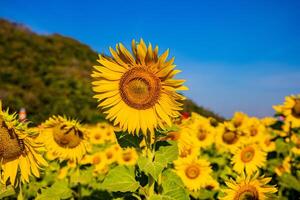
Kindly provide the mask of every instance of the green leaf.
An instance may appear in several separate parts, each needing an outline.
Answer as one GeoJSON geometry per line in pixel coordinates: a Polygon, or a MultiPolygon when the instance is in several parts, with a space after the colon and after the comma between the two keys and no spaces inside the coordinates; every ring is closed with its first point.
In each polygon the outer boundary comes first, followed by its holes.
{"type": "Polygon", "coordinates": [[[8,197],[14,195],[15,195],[15,191],[13,187],[11,185],[7,186],[5,186],[1,184],[0,185],[0,199],[2,199],[6,197],[8,197]]]}
{"type": "Polygon", "coordinates": [[[67,182],[61,181],[56,181],[51,187],[44,189],[41,190],[41,194],[38,194],[36,200],[48,200],[46,199],[54,200],[67,199],[72,197],[72,191],[68,186],[67,182]]]}
{"type": "Polygon", "coordinates": [[[161,146],[157,152],[155,154],[155,161],[159,163],[165,167],[168,163],[170,163],[178,158],[178,148],[177,143],[171,141],[169,146],[161,146]]]}
{"type": "Polygon", "coordinates": [[[171,197],[164,195],[160,195],[154,194],[156,195],[152,195],[148,200],[178,200],[171,197]]]}
{"type": "Polygon", "coordinates": [[[300,181],[295,177],[290,174],[286,173],[285,173],[280,177],[280,181],[281,185],[287,188],[291,188],[296,190],[299,191],[300,191],[300,181]]]}
{"type": "Polygon", "coordinates": [[[158,177],[162,172],[165,167],[167,167],[167,164],[170,163],[178,157],[178,148],[176,143],[171,143],[171,145],[167,146],[161,146],[157,152],[155,152],[155,157],[153,161],[151,158],[141,157],[138,160],[138,164],[139,168],[147,174],[150,174],[157,182],[158,177]]]}
{"type": "Polygon", "coordinates": [[[102,185],[103,188],[109,191],[114,192],[120,191],[121,192],[133,192],[137,190],[139,186],[139,184],[135,179],[134,167],[118,166],[109,171],[109,172],[102,185]]]}
{"type": "Polygon", "coordinates": [[[174,199],[187,200],[189,200],[189,194],[180,178],[174,172],[170,170],[166,170],[162,175],[162,186],[163,190],[162,194],[174,199]]]}
{"type": "Polygon", "coordinates": [[[161,163],[154,161],[153,161],[149,158],[143,157],[139,157],[138,162],[137,162],[140,169],[147,174],[149,174],[157,181],[159,174],[163,171],[164,167],[161,163]]]}
{"type": "Polygon", "coordinates": [[[289,144],[285,142],[284,141],[282,138],[280,138],[275,141],[276,147],[276,151],[279,153],[288,154],[290,149],[291,148],[289,144]]]}
{"type": "Polygon", "coordinates": [[[140,146],[139,145],[142,140],[142,136],[140,136],[140,137],[136,135],[130,134],[123,132],[117,132],[116,135],[118,142],[119,145],[123,148],[129,147],[140,148],[140,146]]]}

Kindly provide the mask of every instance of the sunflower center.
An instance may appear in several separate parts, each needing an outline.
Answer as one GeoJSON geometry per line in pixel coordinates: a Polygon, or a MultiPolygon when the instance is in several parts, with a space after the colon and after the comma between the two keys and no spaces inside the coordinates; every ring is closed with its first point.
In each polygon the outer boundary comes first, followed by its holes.
{"type": "Polygon", "coordinates": [[[127,162],[129,162],[130,161],[132,157],[130,152],[123,153],[123,157],[122,155],[124,161],[127,162]]]}
{"type": "Polygon", "coordinates": [[[64,148],[73,148],[77,147],[80,143],[83,137],[82,132],[73,127],[67,129],[66,126],[62,126],[62,128],[58,127],[54,128],[53,133],[53,137],[55,142],[60,146],[64,148]]]}
{"type": "Polygon", "coordinates": [[[292,109],[292,115],[297,118],[300,118],[300,99],[296,99],[295,102],[295,104],[293,108],[292,109]]]}
{"type": "Polygon", "coordinates": [[[198,166],[196,165],[190,165],[192,166],[188,166],[185,171],[186,176],[190,179],[194,179],[198,177],[200,174],[200,170],[198,166]]]}
{"type": "Polygon", "coordinates": [[[233,124],[236,128],[241,126],[242,124],[242,120],[243,119],[239,118],[234,120],[233,124]]]}
{"type": "Polygon", "coordinates": [[[200,128],[198,131],[198,132],[197,136],[200,141],[202,141],[206,139],[207,133],[203,128],[200,128]]]}
{"type": "Polygon", "coordinates": [[[113,156],[112,152],[107,152],[106,155],[107,159],[111,159],[113,156]]]}
{"type": "Polygon", "coordinates": [[[245,185],[247,186],[242,187],[237,193],[235,197],[234,196],[234,200],[259,200],[259,195],[257,189],[253,186],[249,185],[245,185]]]}
{"type": "Polygon", "coordinates": [[[99,156],[95,156],[94,158],[93,156],[93,161],[92,161],[94,165],[96,165],[100,163],[101,162],[101,158],[99,156]]]}
{"type": "Polygon", "coordinates": [[[145,69],[140,67],[136,67],[126,72],[121,78],[119,85],[120,93],[121,97],[125,103],[129,106],[139,110],[144,110],[149,108],[153,106],[158,101],[161,90],[161,84],[160,79],[150,72],[145,69]]]}
{"type": "Polygon", "coordinates": [[[225,131],[223,135],[222,136],[223,141],[227,144],[233,144],[237,142],[238,138],[236,133],[231,131],[225,131]]]}
{"type": "Polygon", "coordinates": [[[18,138],[17,134],[16,134],[14,129],[9,129],[3,119],[0,119],[0,159],[9,160],[15,159],[16,158],[21,155],[25,148],[23,140],[18,138]]]}
{"type": "Polygon", "coordinates": [[[241,155],[241,160],[245,163],[250,162],[253,158],[255,154],[255,149],[253,147],[249,146],[247,147],[246,147],[242,150],[241,155]]]}
{"type": "Polygon", "coordinates": [[[97,140],[101,139],[101,134],[98,134],[98,133],[94,135],[94,138],[97,140]]]}
{"type": "Polygon", "coordinates": [[[254,137],[255,136],[258,134],[258,131],[256,127],[252,127],[250,131],[250,135],[254,137]]]}

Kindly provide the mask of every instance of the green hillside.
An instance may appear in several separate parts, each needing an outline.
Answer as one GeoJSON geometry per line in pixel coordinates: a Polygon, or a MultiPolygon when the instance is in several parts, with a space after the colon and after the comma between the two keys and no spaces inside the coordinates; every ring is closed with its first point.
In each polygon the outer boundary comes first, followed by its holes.
{"type": "MultiPolygon", "coordinates": [[[[13,110],[17,111],[22,107],[26,108],[29,119],[34,122],[38,123],[46,119],[51,115],[56,114],[62,114],[79,119],[85,122],[94,122],[102,118],[96,108],[97,106],[96,100],[92,98],[91,82],[90,75],[92,68],[97,58],[97,53],[87,46],[73,39],[58,34],[48,35],[39,35],[33,32],[24,26],[1,19],[0,20],[0,98],[4,102],[4,106],[8,106],[13,110]]],[[[185,107],[189,111],[194,110],[209,116],[214,116],[222,120],[222,118],[209,111],[202,108],[189,101],[185,107]]]]}

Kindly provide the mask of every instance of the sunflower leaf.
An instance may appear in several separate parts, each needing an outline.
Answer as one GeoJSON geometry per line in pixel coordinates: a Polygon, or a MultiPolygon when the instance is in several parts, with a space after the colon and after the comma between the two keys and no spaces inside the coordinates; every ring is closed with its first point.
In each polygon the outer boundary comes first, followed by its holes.
{"type": "Polygon", "coordinates": [[[286,187],[287,188],[291,188],[295,190],[300,191],[300,181],[295,177],[290,174],[286,173],[285,173],[280,177],[280,181],[281,185],[286,187]]]}
{"type": "Polygon", "coordinates": [[[110,170],[103,183],[102,184],[103,189],[105,189],[112,192],[119,192],[117,191],[124,192],[133,192],[137,190],[139,186],[139,184],[135,179],[134,167],[118,166],[110,170]]]}
{"type": "Polygon", "coordinates": [[[161,195],[155,194],[151,196],[148,200],[177,200],[169,196],[163,195],[161,195]]]}
{"type": "Polygon", "coordinates": [[[159,174],[163,171],[164,167],[161,163],[157,162],[145,157],[140,157],[138,160],[138,165],[141,170],[147,174],[149,174],[157,181],[159,174]]]}
{"type": "Polygon", "coordinates": [[[67,182],[63,181],[56,181],[52,186],[48,188],[42,189],[40,194],[37,195],[36,199],[39,200],[44,200],[49,199],[54,200],[67,199],[72,197],[72,191],[68,186],[67,182]]]}
{"type": "Polygon", "coordinates": [[[14,188],[10,185],[5,187],[4,185],[0,184],[0,199],[4,199],[3,198],[11,196],[15,194],[15,192],[14,188]]]}
{"type": "Polygon", "coordinates": [[[162,194],[174,199],[189,200],[189,194],[185,188],[183,183],[180,178],[175,173],[170,170],[167,170],[163,172],[162,177],[162,186],[163,190],[162,194]]]}
{"type": "Polygon", "coordinates": [[[165,167],[169,163],[170,163],[178,158],[178,147],[176,143],[175,142],[171,142],[169,144],[171,145],[167,146],[161,146],[157,152],[155,153],[155,157],[154,161],[160,163],[161,165],[165,167]]]}

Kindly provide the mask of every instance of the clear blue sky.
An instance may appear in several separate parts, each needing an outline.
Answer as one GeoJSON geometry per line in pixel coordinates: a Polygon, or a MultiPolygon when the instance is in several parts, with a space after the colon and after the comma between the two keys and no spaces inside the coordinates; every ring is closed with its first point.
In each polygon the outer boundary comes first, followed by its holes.
{"type": "Polygon", "coordinates": [[[109,46],[113,46],[118,42],[122,42],[128,45],[133,38],[138,39],[142,37],[145,41],[149,41],[153,44],[159,44],[162,51],[169,47],[172,55],[176,57],[175,62],[183,72],[179,77],[187,79],[187,84],[191,89],[185,94],[199,104],[225,116],[230,117],[234,111],[242,111],[255,116],[273,115],[272,105],[282,102],[285,95],[300,93],[300,1],[282,0],[266,0],[206,1],[160,1],[156,0],[148,1],[131,1],[119,0],[93,1],[89,0],[81,1],[61,1],[57,0],[47,1],[34,0],[30,1],[0,0],[0,16],[11,20],[25,24],[36,32],[45,34],[58,33],[69,36],[89,45],[98,52],[106,52],[109,46]]]}

